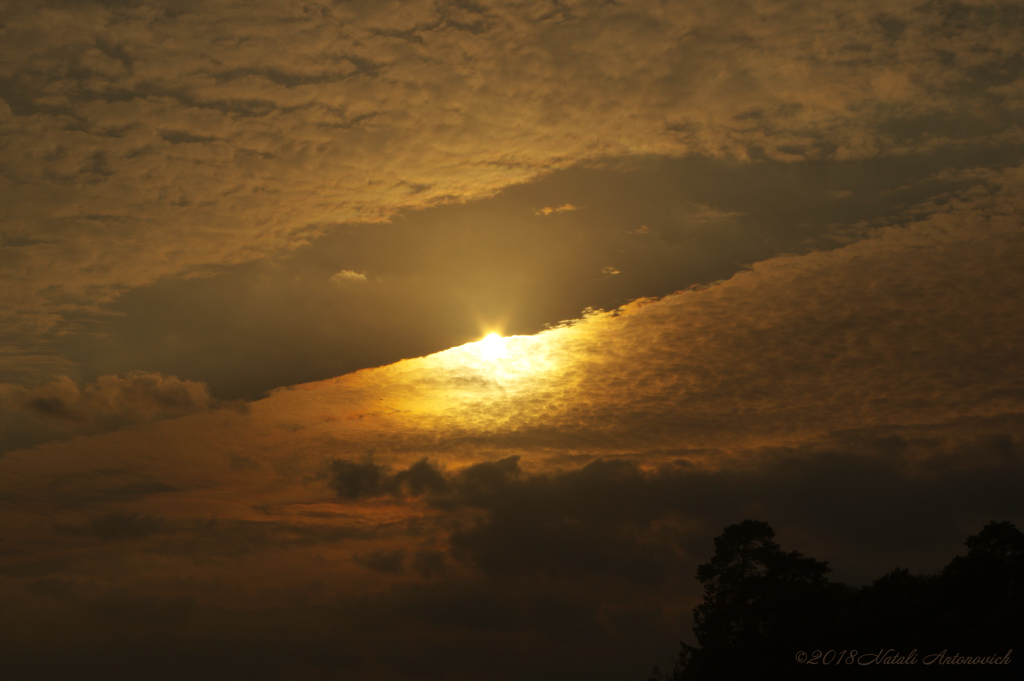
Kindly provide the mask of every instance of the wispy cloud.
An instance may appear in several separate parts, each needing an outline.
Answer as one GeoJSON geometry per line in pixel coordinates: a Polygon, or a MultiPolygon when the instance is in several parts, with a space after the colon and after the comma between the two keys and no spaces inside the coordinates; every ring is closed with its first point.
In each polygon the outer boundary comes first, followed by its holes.
{"type": "Polygon", "coordinates": [[[560,206],[542,208],[536,211],[536,214],[546,216],[559,213],[578,210],[580,208],[569,203],[567,203],[560,206]]]}
{"type": "Polygon", "coordinates": [[[710,222],[745,216],[745,213],[734,211],[724,211],[704,205],[697,204],[693,207],[695,209],[690,218],[700,222],[710,222]]]}
{"type": "Polygon", "coordinates": [[[351,270],[341,270],[330,277],[331,281],[336,283],[355,282],[363,282],[367,281],[367,276],[363,273],[356,272],[351,270]]]}

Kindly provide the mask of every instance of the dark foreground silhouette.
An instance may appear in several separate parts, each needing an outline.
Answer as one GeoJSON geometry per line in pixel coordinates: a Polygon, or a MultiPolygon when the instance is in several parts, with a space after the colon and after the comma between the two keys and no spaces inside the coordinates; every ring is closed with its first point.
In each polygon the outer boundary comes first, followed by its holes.
{"type": "Polygon", "coordinates": [[[957,556],[937,575],[914,575],[900,568],[859,589],[828,580],[829,565],[794,551],[785,552],[773,540],[775,533],[767,523],[749,520],[726,528],[715,540],[715,554],[709,563],[698,566],[697,578],[705,588],[704,601],[693,610],[698,648],[684,644],[671,674],[661,675],[656,668],[651,681],[722,681],[778,675],[803,678],[925,679],[1024,678],[1024,534],[1009,522],[992,522],[966,540],[967,555],[957,556]]]}

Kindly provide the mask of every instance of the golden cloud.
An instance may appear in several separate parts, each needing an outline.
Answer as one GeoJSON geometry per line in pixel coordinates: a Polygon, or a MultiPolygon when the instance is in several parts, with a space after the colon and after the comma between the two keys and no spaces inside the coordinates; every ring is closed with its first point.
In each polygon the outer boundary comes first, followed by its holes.
{"type": "Polygon", "coordinates": [[[473,198],[578,162],[628,154],[700,154],[747,159],[760,155],[775,159],[860,158],[963,144],[994,146],[1020,142],[1022,132],[1007,113],[1020,107],[1019,89],[1001,79],[1021,43],[1021,25],[996,4],[971,3],[954,17],[939,4],[898,3],[815,3],[784,9],[757,1],[740,15],[720,3],[602,5],[582,2],[560,10],[546,3],[407,3],[397,12],[379,3],[300,5],[265,0],[241,6],[226,2],[206,2],[198,15],[145,4],[126,9],[93,3],[14,4],[4,17],[4,54],[0,61],[0,150],[4,281],[0,302],[4,333],[32,338],[62,327],[70,311],[93,311],[125,290],[167,277],[199,274],[205,266],[243,262],[300,245],[341,221],[380,221],[400,209],[473,198]],[[936,115],[950,120],[938,130],[921,123],[936,115]]]}

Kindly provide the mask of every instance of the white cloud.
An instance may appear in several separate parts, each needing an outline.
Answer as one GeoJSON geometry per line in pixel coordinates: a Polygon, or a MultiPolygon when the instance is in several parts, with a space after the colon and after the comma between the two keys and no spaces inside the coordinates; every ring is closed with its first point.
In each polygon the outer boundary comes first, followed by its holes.
{"type": "Polygon", "coordinates": [[[560,206],[550,207],[544,207],[535,212],[538,215],[548,216],[548,215],[571,211],[579,210],[580,208],[569,203],[567,203],[560,206]]]}
{"type": "Polygon", "coordinates": [[[367,281],[367,277],[365,274],[346,269],[338,272],[331,276],[331,281],[336,283],[355,282],[363,282],[367,281]]]}
{"type": "Polygon", "coordinates": [[[694,205],[695,211],[690,217],[694,220],[701,222],[710,222],[744,216],[745,214],[741,212],[729,211],[722,211],[705,205],[698,204],[694,205]]]}

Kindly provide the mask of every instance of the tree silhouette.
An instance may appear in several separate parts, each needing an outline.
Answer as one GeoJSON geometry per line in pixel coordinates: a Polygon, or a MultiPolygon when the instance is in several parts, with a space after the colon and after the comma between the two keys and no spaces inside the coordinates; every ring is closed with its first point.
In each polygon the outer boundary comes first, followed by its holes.
{"type": "Polygon", "coordinates": [[[844,586],[830,584],[826,576],[830,569],[827,564],[794,552],[785,552],[773,541],[775,533],[767,523],[749,520],[727,527],[715,541],[715,553],[710,562],[698,567],[697,578],[704,586],[705,600],[694,609],[695,632],[700,648],[684,645],[674,676],[678,679],[741,679],[762,671],[766,666],[792,660],[793,645],[812,645],[822,637],[824,624],[835,626],[836,604],[844,594],[844,586]]]}
{"type": "Polygon", "coordinates": [[[1024,642],[1024,627],[1022,617],[1024,610],[1024,534],[1010,522],[990,522],[979,534],[968,537],[965,543],[968,548],[967,556],[956,556],[940,574],[936,581],[934,599],[943,606],[934,614],[935,634],[948,632],[966,645],[991,645],[1010,646],[1024,642]]]}
{"type": "MultiPolygon", "coordinates": [[[[828,564],[793,551],[785,553],[774,541],[775,533],[767,523],[749,520],[727,527],[715,540],[715,553],[709,563],[698,566],[697,578],[704,587],[704,601],[693,610],[698,648],[684,643],[670,678],[661,676],[656,667],[652,681],[687,681],[749,679],[779,672],[792,677],[822,673],[815,667],[801,665],[794,659],[797,651],[855,650],[866,655],[887,650],[908,653],[916,648],[921,656],[942,651],[972,656],[1002,654],[1016,646],[1024,651],[1024,535],[1011,522],[992,522],[966,540],[967,555],[955,557],[938,575],[916,575],[898,568],[859,590],[827,580],[828,564]]],[[[962,678],[963,668],[918,665],[872,667],[871,678],[962,678]]],[[[970,667],[972,677],[985,678],[1007,673],[1008,667],[970,667]]],[[[862,664],[829,671],[829,676],[865,674],[862,664]]]]}

